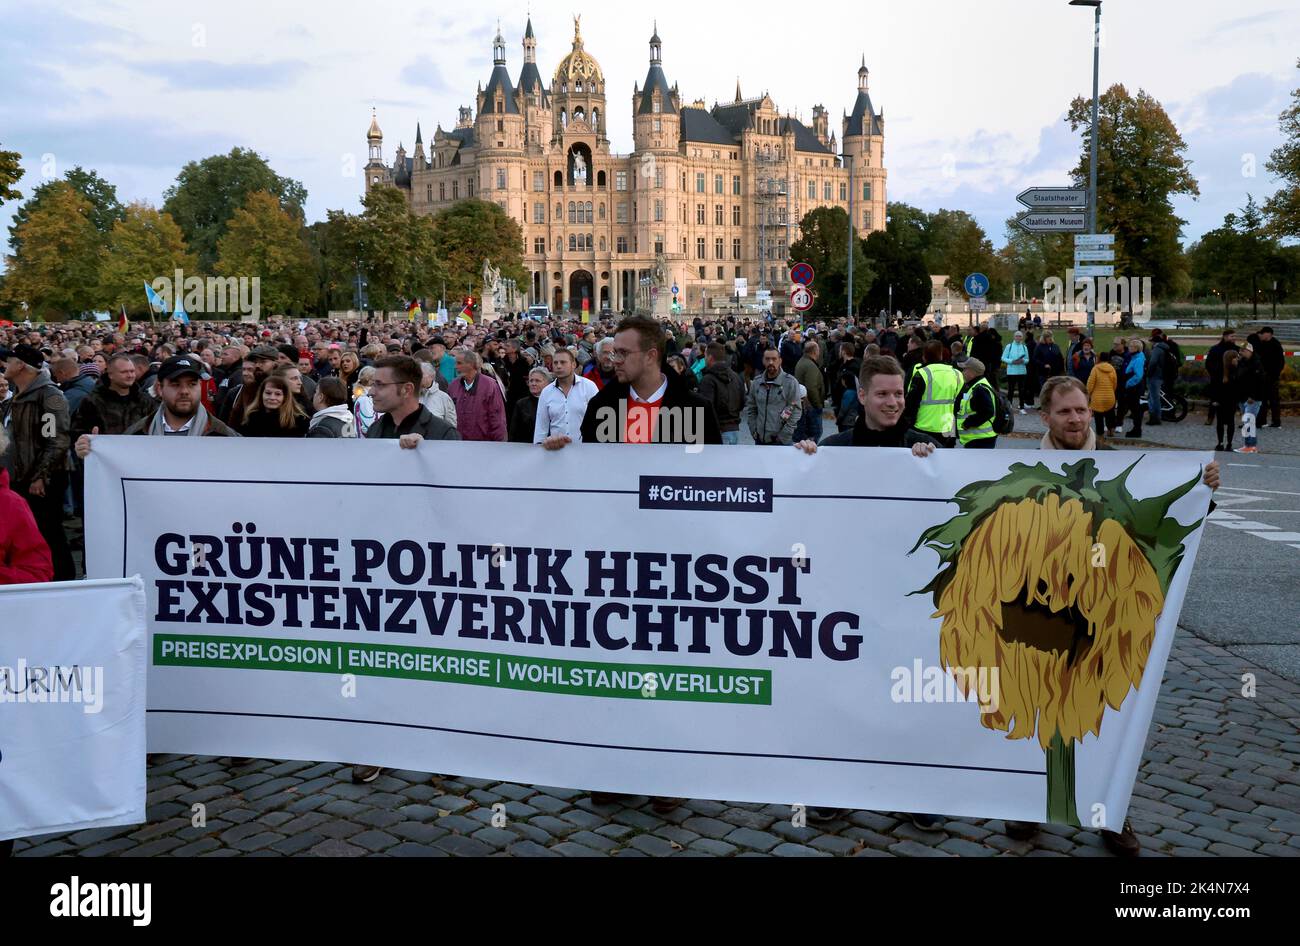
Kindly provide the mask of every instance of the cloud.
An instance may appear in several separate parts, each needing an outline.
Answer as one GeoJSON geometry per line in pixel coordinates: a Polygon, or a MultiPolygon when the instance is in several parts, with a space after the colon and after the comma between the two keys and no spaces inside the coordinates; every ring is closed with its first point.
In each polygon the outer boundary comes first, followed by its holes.
{"type": "Polygon", "coordinates": [[[192,91],[285,91],[296,83],[308,70],[308,64],[299,60],[281,60],[264,63],[222,63],[210,60],[193,61],[153,62],[132,64],[137,72],[163,78],[170,89],[192,91]]]}
{"type": "Polygon", "coordinates": [[[407,65],[400,71],[399,78],[403,83],[432,91],[439,94],[449,94],[454,91],[445,81],[436,66],[427,61],[416,61],[407,65]]]}

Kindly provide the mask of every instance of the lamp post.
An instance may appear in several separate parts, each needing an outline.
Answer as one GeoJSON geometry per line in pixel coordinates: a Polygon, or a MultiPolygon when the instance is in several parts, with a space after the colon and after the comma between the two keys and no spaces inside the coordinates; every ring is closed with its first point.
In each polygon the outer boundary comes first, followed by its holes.
{"type": "Polygon", "coordinates": [[[854,181],[852,155],[846,150],[844,157],[848,165],[849,175],[847,271],[846,317],[851,321],[855,315],[854,296],[853,246],[854,218],[854,181]]]}
{"type": "MultiPolygon", "coordinates": [[[[1069,0],[1069,5],[1075,6],[1090,7],[1094,8],[1094,59],[1089,181],[1089,206],[1088,210],[1089,232],[1095,234],[1098,230],[1097,216],[1098,206],[1097,188],[1099,135],[1099,64],[1101,33],[1101,10],[1102,0],[1069,0]]],[[[1091,337],[1095,332],[1095,306],[1096,292],[1092,297],[1094,302],[1087,314],[1088,333],[1091,337]]]]}

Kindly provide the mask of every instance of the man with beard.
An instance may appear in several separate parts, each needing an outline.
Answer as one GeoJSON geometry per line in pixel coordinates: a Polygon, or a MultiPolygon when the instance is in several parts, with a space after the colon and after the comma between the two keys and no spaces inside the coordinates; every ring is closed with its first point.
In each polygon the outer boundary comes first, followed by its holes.
{"type": "MultiPolygon", "coordinates": [[[[186,355],[169,358],[159,368],[157,375],[157,389],[161,398],[161,407],[151,415],[142,418],[125,431],[126,435],[199,437],[203,436],[238,437],[237,433],[220,420],[210,415],[201,403],[200,381],[202,372],[198,359],[186,355]]],[[[75,446],[76,455],[83,460],[91,453],[95,434],[80,436],[75,446]]]]}

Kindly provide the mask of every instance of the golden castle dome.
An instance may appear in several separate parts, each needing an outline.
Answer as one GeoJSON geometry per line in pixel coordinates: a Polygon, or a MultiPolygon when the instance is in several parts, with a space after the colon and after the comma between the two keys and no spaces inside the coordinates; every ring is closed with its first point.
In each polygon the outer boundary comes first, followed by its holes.
{"type": "Polygon", "coordinates": [[[556,70],[553,83],[553,91],[576,90],[578,82],[584,83],[584,89],[590,91],[593,83],[597,89],[602,89],[604,84],[603,72],[596,60],[585,51],[580,30],[580,16],[575,16],[575,32],[572,51],[561,61],[556,70]]]}

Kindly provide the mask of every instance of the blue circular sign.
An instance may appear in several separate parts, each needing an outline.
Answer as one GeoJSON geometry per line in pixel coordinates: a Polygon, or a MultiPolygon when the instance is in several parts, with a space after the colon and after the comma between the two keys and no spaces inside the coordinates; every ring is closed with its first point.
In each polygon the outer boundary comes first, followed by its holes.
{"type": "Polygon", "coordinates": [[[791,278],[792,282],[798,285],[808,286],[812,284],[815,274],[812,266],[806,263],[797,263],[791,270],[791,278]]]}
{"type": "Polygon", "coordinates": [[[967,277],[964,284],[964,288],[967,295],[971,297],[981,296],[986,296],[989,289],[989,281],[988,277],[981,273],[974,273],[967,277]]]}

